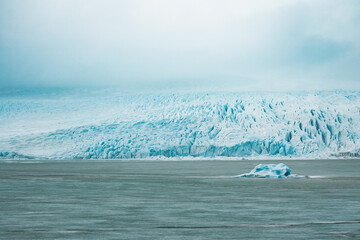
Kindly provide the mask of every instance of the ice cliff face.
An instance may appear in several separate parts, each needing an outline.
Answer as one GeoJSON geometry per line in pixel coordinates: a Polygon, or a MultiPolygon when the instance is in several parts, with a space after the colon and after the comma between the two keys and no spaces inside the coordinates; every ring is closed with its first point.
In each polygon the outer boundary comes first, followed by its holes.
{"type": "Polygon", "coordinates": [[[3,93],[0,97],[0,156],[32,156],[55,159],[64,158],[144,158],[161,156],[166,157],[253,157],[286,156],[318,158],[351,154],[356,157],[360,147],[360,93],[339,91],[332,92],[300,93],[188,93],[166,94],[122,94],[112,90],[101,91],[59,92],[43,94],[3,93]]]}

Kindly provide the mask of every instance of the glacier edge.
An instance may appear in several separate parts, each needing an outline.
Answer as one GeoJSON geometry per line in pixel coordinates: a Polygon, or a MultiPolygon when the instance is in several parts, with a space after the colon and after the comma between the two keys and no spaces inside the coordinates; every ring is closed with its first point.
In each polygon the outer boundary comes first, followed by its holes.
{"type": "Polygon", "coordinates": [[[22,156],[34,156],[50,159],[74,158],[79,159],[122,159],[133,158],[137,159],[162,157],[169,158],[266,158],[270,157],[315,158],[360,157],[360,93],[347,91],[288,93],[187,93],[168,94],[124,95],[112,91],[107,93],[99,92],[88,94],[72,94],[64,98],[61,94],[32,98],[20,96],[1,96],[0,103],[0,144],[1,158],[18,158],[22,156]]]}

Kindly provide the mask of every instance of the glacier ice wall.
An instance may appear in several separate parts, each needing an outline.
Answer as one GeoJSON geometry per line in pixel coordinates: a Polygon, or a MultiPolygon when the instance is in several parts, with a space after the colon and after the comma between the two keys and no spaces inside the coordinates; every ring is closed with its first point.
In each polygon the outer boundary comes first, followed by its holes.
{"type": "Polygon", "coordinates": [[[30,93],[18,92],[0,92],[0,157],[19,156],[37,157],[54,159],[73,158],[105,159],[162,157],[246,157],[261,158],[275,156],[314,158],[326,158],[332,156],[350,155],[357,156],[360,148],[360,93],[345,91],[318,92],[276,93],[188,93],[126,94],[112,90],[88,90],[74,91],[35,92],[30,93]]]}

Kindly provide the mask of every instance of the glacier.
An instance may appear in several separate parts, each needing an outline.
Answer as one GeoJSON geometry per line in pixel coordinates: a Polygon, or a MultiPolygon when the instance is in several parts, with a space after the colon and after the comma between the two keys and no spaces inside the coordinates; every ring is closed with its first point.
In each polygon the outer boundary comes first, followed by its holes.
{"type": "Polygon", "coordinates": [[[305,178],[305,176],[298,175],[294,174],[291,174],[291,170],[292,171],[289,167],[282,163],[278,163],[280,164],[260,164],[258,165],[252,170],[248,173],[242,174],[234,177],[254,178],[305,178]]]}
{"type": "Polygon", "coordinates": [[[86,159],[118,159],[171,158],[177,159],[190,158],[253,158],[257,159],[272,158],[317,158],[360,157],[360,92],[352,91],[284,92],[179,92],[138,93],[126,92],[115,89],[77,89],[47,90],[0,90],[0,158],[86,159]]]}

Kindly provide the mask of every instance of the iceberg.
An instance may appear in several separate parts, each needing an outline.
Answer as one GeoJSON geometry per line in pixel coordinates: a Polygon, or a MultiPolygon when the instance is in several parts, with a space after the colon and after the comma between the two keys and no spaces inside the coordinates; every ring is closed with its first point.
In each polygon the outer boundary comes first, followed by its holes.
{"type": "Polygon", "coordinates": [[[248,173],[242,174],[234,177],[258,178],[300,178],[304,177],[304,176],[293,174],[291,174],[291,169],[283,163],[278,163],[280,164],[260,164],[256,166],[253,170],[248,173]]]}

